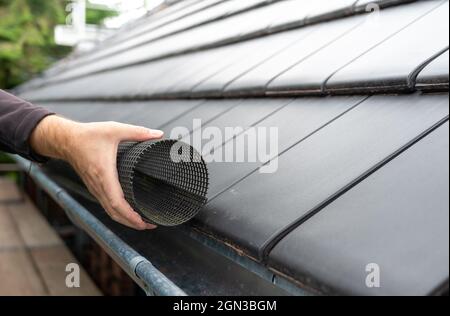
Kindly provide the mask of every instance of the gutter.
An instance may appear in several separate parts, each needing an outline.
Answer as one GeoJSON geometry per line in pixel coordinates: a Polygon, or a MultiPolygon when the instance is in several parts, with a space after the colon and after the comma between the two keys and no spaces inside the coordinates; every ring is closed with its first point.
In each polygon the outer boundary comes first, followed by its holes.
{"type": "MultiPolygon", "coordinates": [[[[73,223],[87,232],[121,267],[148,295],[163,296],[183,296],[188,295],[163,274],[158,270],[145,258],[123,241],[73,198],[62,188],[48,176],[42,170],[38,165],[16,155],[10,155],[16,161],[19,168],[25,172],[45,191],[56,201],[73,223]]],[[[263,279],[292,295],[299,296],[312,296],[320,294],[314,290],[290,280],[247,257],[235,252],[225,245],[217,241],[211,236],[206,236],[192,227],[189,228],[183,225],[179,228],[191,238],[263,279]]]]}
{"type": "Polygon", "coordinates": [[[15,155],[11,155],[21,169],[25,172],[46,192],[51,196],[54,200],[66,213],[69,218],[95,240],[148,295],[155,296],[186,296],[187,294],[177,286],[149,261],[129,246],[102,223],[85,208],[74,199],[63,189],[53,181],[43,172],[39,166],[25,159],[15,155]]]}
{"type": "Polygon", "coordinates": [[[249,271],[250,272],[255,274],[268,282],[294,296],[316,296],[321,294],[315,290],[297,282],[292,281],[278,273],[264,266],[250,258],[240,253],[235,248],[234,250],[228,245],[226,245],[215,240],[213,236],[206,235],[193,227],[180,226],[180,229],[190,237],[205,246],[217,253],[249,271]]]}

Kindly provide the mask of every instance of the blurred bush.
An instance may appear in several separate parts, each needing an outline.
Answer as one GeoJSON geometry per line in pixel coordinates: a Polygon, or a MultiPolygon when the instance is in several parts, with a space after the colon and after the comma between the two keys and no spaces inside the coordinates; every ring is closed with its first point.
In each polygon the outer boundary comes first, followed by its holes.
{"type": "Polygon", "coordinates": [[[7,156],[6,154],[0,151],[0,164],[5,163],[13,163],[12,159],[7,156]]]}
{"type": "Polygon", "coordinates": [[[107,18],[114,17],[118,15],[118,12],[113,10],[103,9],[102,10],[91,8],[87,8],[86,15],[86,22],[87,24],[96,25],[100,24],[107,18]]]}
{"type": "MultiPolygon", "coordinates": [[[[0,89],[9,89],[29,79],[45,69],[51,64],[69,53],[71,48],[56,45],[54,41],[54,27],[58,24],[65,24],[66,15],[65,8],[70,1],[64,0],[0,0],[0,89]]],[[[105,10],[87,9],[87,24],[100,24],[105,18],[117,15],[116,11],[105,10]]]]}
{"type": "Polygon", "coordinates": [[[57,24],[65,24],[65,7],[68,1],[62,0],[0,0],[0,88],[9,89],[27,80],[47,67],[56,60],[66,55],[71,49],[58,46],[54,43],[54,26],[57,24]]]}

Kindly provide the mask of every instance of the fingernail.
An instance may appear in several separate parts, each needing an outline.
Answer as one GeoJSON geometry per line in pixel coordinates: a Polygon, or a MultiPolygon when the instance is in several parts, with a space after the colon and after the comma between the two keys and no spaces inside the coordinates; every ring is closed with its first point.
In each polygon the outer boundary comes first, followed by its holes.
{"type": "Polygon", "coordinates": [[[157,228],[157,226],[151,224],[147,224],[147,229],[152,230],[157,228]]]}
{"type": "Polygon", "coordinates": [[[149,131],[151,136],[154,137],[162,137],[164,134],[164,132],[159,130],[152,130],[150,129],[149,131]]]}

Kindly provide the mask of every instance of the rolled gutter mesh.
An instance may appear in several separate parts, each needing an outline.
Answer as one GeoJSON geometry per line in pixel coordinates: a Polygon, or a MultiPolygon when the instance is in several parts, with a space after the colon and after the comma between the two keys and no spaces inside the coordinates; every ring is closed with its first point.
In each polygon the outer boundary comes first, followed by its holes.
{"type": "Polygon", "coordinates": [[[207,201],[206,196],[208,188],[208,171],[202,156],[192,147],[182,142],[174,140],[166,140],[156,142],[152,141],[141,143],[124,143],[119,146],[117,163],[120,182],[127,200],[133,208],[141,214],[145,220],[151,223],[163,226],[174,226],[182,224],[195,217],[207,201]],[[176,154],[176,159],[171,155],[176,154]]]}

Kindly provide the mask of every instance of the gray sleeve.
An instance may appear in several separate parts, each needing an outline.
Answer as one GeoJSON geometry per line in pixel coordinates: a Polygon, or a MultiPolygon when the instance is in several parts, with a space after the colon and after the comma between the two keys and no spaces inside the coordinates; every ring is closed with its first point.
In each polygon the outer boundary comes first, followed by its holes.
{"type": "Polygon", "coordinates": [[[54,114],[43,108],[35,106],[4,91],[0,90],[0,150],[20,155],[28,159],[38,162],[45,162],[47,159],[35,153],[29,144],[29,139],[33,131],[40,121],[47,116],[54,114]]]}

